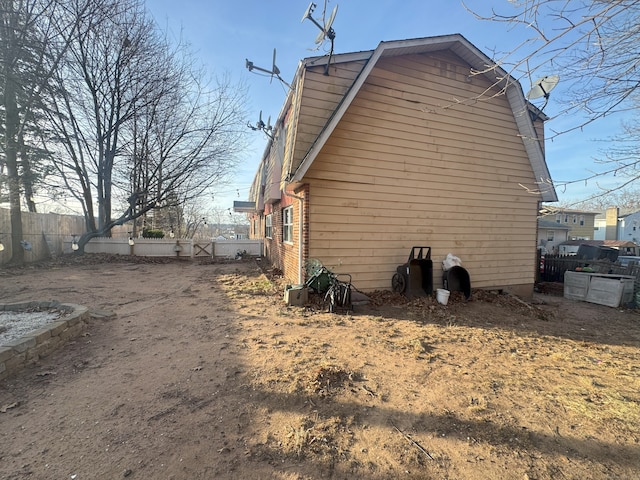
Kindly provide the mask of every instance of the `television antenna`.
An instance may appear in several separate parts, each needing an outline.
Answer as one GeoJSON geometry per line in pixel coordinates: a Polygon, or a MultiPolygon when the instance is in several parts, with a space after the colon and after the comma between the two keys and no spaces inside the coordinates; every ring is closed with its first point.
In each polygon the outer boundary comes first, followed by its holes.
{"type": "Polygon", "coordinates": [[[280,70],[276,64],[276,50],[274,47],[273,53],[272,66],[270,71],[265,68],[259,67],[255,65],[250,60],[246,59],[246,67],[250,72],[256,70],[270,75],[270,82],[272,82],[274,76],[281,82],[289,88],[291,87],[280,75],[280,70]]]}
{"type": "Polygon", "coordinates": [[[269,115],[266,125],[262,118],[262,110],[259,114],[259,119],[256,123],[255,126],[248,123],[247,126],[254,131],[261,131],[264,133],[272,140],[274,139],[273,132],[274,128],[270,125],[270,117],[269,115]]]}
{"type": "Polygon", "coordinates": [[[332,27],[334,21],[338,10],[338,4],[334,7],[328,20],[325,22],[323,17],[322,24],[317,20],[313,18],[312,14],[317,6],[315,3],[311,2],[307,8],[302,18],[301,23],[308,19],[320,29],[320,32],[314,42],[319,45],[326,39],[330,39],[330,47],[329,56],[324,74],[328,76],[330,62],[333,55],[334,47],[334,41],[336,33],[332,27]]]}
{"type": "MultiPolygon", "coordinates": [[[[546,106],[550,96],[550,92],[556,87],[560,79],[558,75],[548,75],[550,76],[545,76],[538,79],[534,82],[531,89],[527,94],[527,99],[531,100],[544,97],[544,104],[539,109],[541,113],[546,106]]],[[[537,114],[535,119],[537,119],[537,114]]]]}

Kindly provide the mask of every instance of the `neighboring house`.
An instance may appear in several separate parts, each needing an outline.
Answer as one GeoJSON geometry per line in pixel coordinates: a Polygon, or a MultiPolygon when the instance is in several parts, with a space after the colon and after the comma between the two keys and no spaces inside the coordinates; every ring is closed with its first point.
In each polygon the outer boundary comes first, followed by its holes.
{"type": "Polygon", "coordinates": [[[537,216],[541,201],[557,201],[543,153],[543,114],[527,102],[519,84],[466,39],[458,34],[381,43],[372,51],[334,55],[327,70],[328,56],[308,58],[301,61],[250,190],[250,206],[239,204],[233,209],[249,213],[252,238],[264,237],[265,255],[291,283],[305,281],[305,261],[315,257],[335,273],[351,273],[354,286],[362,291],[389,290],[397,266],[405,263],[412,246],[430,246],[434,267],[434,289],[442,285],[441,262],[449,252],[458,256],[469,273],[473,287],[503,289],[528,297],[532,294],[536,268],[537,216]]]}
{"type": "Polygon", "coordinates": [[[596,216],[594,225],[595,229],[594,239],[601,240],[615,240],[630,241],[640,245],[640,212],[620,214],[618,207],[609,207],[605,212],[596,216]]]}
{"type": "Polygon", "coordinates": [[[637,244],[633,242],[620,240],[568,240],[558,245],[558,253],[562,255],[572,255],[577,253],[580,246],[583,245],[612,248],[619,251],[619,255],[628,256],[635,256],[640,254],[640,250],[637,244]]]}
{"type": "MultiPolygon", "coordinates": [[[[593,240],[605,240],[606,236],[606,231],[607,221],[605,213],[598,213],[594,218],[594,231],[593,240]]],[[[617,215],[616,217],[616,229],[617,227],[617,215]]]]}
{"type": "Polygon", "coordinates": [[[559,225],[568,226],[568,240],[593,240],[595,231],[595,219],[599,212],[570,209],[566,209],[549,206],[545,206],[541,211],[545,220],[554,222],[559,225]]]}
{"type": "Polygon", "coordinates": [[[618,230],[618,240],[630,241],[639,244],[640,242],[640,212],[635,212],[621,216],[621,219],[618,230]]]}
{"type": "Polygon", "coordinates": [[[545,218],[538,219],[538,248],[542,250],[543,253],[556,254],[559,252],[558,245],[568,240],[569,227],[567,226],[545,218]]]}

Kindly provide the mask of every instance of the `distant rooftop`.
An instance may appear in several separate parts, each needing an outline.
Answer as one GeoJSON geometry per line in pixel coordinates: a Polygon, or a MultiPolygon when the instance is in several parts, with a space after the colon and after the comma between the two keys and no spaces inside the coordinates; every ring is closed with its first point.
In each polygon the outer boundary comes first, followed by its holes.
{"type": "Polygon", "coordinates": [[[235,212],[242,213],[252,213],[256,211],[256,204],[255,202],[245,201],[234,201],[233,205],[233,209],[235,212]]]}

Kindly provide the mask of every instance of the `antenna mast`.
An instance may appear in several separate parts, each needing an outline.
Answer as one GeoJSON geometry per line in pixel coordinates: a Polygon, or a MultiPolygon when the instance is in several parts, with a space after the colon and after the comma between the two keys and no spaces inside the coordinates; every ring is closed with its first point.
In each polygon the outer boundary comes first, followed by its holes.
{"type": "Polygon", "coordinates": [[[334,41],[336,33],[332,27],[333,22],[337,13],[338,5],[335,6],[326,24],[323,17],[324,26],[311,16],[317,5],[315,3],[311,2],[307,8],[302,18],[301,22],[307,19],[309,20],[319,28],[321,32],[316,38],[315,43],[320,45],[327,37],[330,41],[330,48],[329,57],[326,65],[324,74],[329,75],[329,67],[334,51],[334,41]]]}
{"type": "Polygon", "coordinates": [[[273,130],[274,130],[270,123],[270,118],[269,116],[266,125],[262,119],[262,111],[260,111],[259,118],[255,126],[248,123],[246,126],[254,131],[261,131],[267,135],[271,140],[274,140],[273,130]]]}
{"type": "Polygon", "coordinates": [[[280,75],[280,69],[276,65],[276,50],[274,47],[273,53],[272,68],[270,70],[254,65],[255,64],[246,58],[246,67],[250,72],[255,70],[271,75],[270,83],[272,81],[274,76],[281,82],[289,88],[291,88],[290,84],[285,81],[280,75]]]}

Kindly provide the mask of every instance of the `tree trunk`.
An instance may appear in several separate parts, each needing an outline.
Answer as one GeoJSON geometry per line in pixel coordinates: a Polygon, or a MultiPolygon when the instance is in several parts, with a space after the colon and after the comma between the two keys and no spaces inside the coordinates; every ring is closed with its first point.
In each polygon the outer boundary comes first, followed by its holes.
{"type": "Polygon", "coordinates": [[[20,157],[20,163],[22,170],[21,182],[24,189],[24,195],[28,208],[28,212],[36,213],[36,205],[34,197],[34,181],[33,172],[31,168],[31,163],[26,152],[23,136],[20,135],[19,143],[20,157]]]}
{"type": "Polygon", "coordinates": [[[16,83],[9,65],[5,65],[5,77],[4,100],[6,124],[5,135],[5,157],[8,177],[10,212],[12,255],[10,263],[23,265],[24,261],[24,251],[20,242],[23,236],[21,211],[20,206],[20,179],[18,170],[17,155],[17,134],[19,126],[19,115],[16,97],[16,83]]]}

